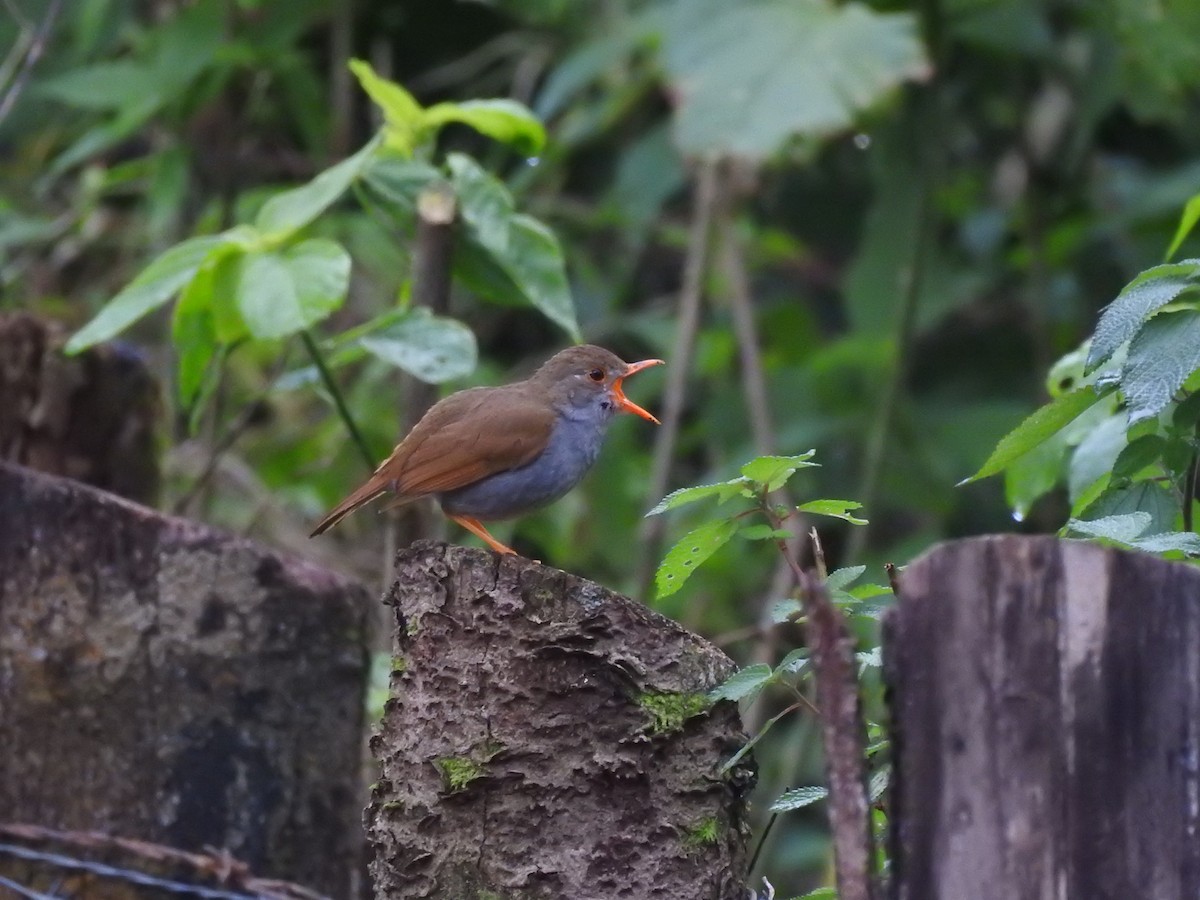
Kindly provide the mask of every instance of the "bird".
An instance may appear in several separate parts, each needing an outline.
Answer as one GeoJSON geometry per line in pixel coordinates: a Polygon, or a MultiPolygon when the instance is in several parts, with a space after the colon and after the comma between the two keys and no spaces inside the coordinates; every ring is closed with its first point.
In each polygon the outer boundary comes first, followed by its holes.
{"type": "Polygon", "coordinates": [[[665,362],[656,358],[628,364],[609,350],[593,345],[576,345],[556,353],[527,379],[501,386],[468,388],[449,395],[431,406],[368,480],[337,505],[317,524],[310,537],[320,535],[357,509],[390,492],[397,496],[384,509],[406,504],[428,496],[437,497],[445,515],[502,555],[516,552],[494,538],[481,522],[514,518],[555,501],[571,490],[586,474],[598,456],[609,422],[619,412],[628,412],[659,425],[656,417],[624,396],[623,383],[630,375],[665,362]]]}

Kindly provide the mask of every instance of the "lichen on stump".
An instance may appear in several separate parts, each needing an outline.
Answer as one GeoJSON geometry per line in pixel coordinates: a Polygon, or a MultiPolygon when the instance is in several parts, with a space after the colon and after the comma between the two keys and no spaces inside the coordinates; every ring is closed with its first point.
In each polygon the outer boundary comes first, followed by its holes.
{"type": "Polygon", "coordinates": [[[745,857],[745,801],[754,776],[747,766],[720,775],[719,768],[744,740],[736,707],[726,701],[710,707],[704,695],[730,673],[734,665],[721,651],[645,606],[570,574],[517,557],[500,557],[478,550],[420,541],[397,555],[396,579],[386,601],[395,606],[396,624],[391,696],[371,749],[383,768],[366,814],[377,898],[521,898],[742,900],[745,857]]]}

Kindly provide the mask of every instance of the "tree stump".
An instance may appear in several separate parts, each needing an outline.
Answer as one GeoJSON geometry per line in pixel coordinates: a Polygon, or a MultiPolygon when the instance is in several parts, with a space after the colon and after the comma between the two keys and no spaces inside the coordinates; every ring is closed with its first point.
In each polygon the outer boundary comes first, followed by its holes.
{"type": "Polygon", "coordinates": [[[381,726],[370,745],[383,770],[366,814],[377,900],[408,898],[516,898],[744,900],[745,802],[754,774],[743,766],[721,776],[717,770],[744,742],[737,708],[726,701],[710,707],[705,694],[734,670],[731,661],[716,648],[642,605],[575,576],[517,557],[420,541],[397,555],[396,579],[388,597],[396,612],[391,694],[381,726]]]}
{"type": "Polygon", "coordinates": [[[156,503],[160,482],[156,433],[160,414],[159,387],[135,349],[119,341],[93,348],[75,357],[65,357],[60,350],[65,338],[63,327],[24,313],[0,314],[0,459],[52,474],[64,475],[148,505],[156,503]]]}
{"type": "MultiPolygon", "coordinates": [[[[249,864],[255,873],[300,882],[339,898],[349,897],[361,858],[361,730],[366,669],[364,632],[367,597],[363,588],[305,562],[290,559],[196,524],[167,517],[81,485],[0,463],[0,820],[62,829],[93,830],[195,850],[210,844],[249,864]]],[[[0,855],[0,873],[10,863],[0,855]]]]}
{"type": "Polygon", "coordinates": [[[892,802],[892,897],[904,900],[1088,900],[1198,897],[1200,887],[1200,570],[1146,555],[1046,537],[1001,536],[937,546],[903,571],[899,606],[888,617],[885,639],[886,674],[892,693],[895,775],[892,802]]]}

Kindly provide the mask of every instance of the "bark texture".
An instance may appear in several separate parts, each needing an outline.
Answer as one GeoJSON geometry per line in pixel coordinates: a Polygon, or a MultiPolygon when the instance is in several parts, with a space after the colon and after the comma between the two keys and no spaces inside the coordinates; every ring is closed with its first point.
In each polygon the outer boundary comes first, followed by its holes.
{"type": "Polygon", "coordinates": [[[1200,897],[1200,570],[1144,555],[1044,537],[1004,536],[940,545],[903,570],[900,602],[887,621],[885,658],[892,699],[896,780],[892,799],[893,897],[903,900],[1113,900],[1200,897]]]}
{"type": "Polygon", "coordinates": [[[307,884],[337,897],[349,897],[360,855],[360,735],[365,677],[365,590],[331,573],[194,524],[173,519],[72,482],[0,465],[0,819],[64,829],[93,830],[197,850],[207,845],[228,850],[257,873],[307,884]]]}
{"type": "Polygon", "coordinates": [[[724,702],[709,709],[704,694],[732,671],[732,662],[720,651],[640,604],[574,576],[518,557],[500,557],[478,550],[421,542],[398,554],[396,578],[389,597],[397,618],[391,699],[371,747],[382,768],[366,817],[374,853],[372,869],[378,900],[425,897],[489,900],[523,898],[744,900],[744,805],[754,774],[746,767],[719,776],[718,768],[744,741],[736,707],[724,702]]]}
{"type": "Polygon", "coordinates": [[[155,429],[160,413],[158,386],[135,349],[118,342],[97,347],[74,357],[65,357],[60,349],[65,337],[62,327],[24,313],[0,314],[0,459],[53,474],[64,475],[148,505],[156,503],[160,483],[155,429]]]}

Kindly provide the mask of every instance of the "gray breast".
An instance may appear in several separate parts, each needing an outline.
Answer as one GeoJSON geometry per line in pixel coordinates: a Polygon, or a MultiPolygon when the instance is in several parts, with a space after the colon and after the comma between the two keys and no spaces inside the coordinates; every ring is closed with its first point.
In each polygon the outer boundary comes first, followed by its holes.
{"type": "Polygon", "coordinates": [[[596,460],[606,431],[608,417],[567,418],[560,416],[557,420],[545,449],[526,465],[490,476],[470,485],[441,494],[442,509],[449,514],[468,516],[488,520],[503,519],[517,516],[552,502],[571,490],[584,476],[596,460]]]}

